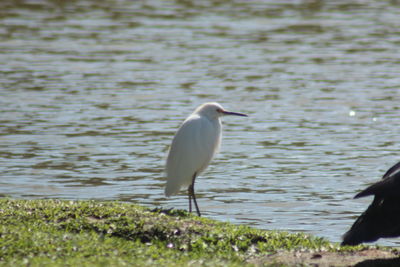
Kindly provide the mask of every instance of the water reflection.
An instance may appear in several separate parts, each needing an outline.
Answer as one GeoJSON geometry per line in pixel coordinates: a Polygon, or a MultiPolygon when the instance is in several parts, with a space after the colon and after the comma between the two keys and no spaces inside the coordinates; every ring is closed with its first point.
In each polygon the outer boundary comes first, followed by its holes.
{"type": "MultiPolygon", "coordinates": [[[[46,197],[72,199],[116,199],[155,206],[186,208],[187,202],[184,194],[166,200],[163,195],[163,172],[165,156],[172,136],[184,117],[202,102],[216,100],[228,108],[250,114],[248,122],[233,119],[224,123],[224,138],[221,152],[207,172],[199,178],[197,188],[199,203],[206,216],[267,229],[279,229],[310,232],[336,241],[371,200],[352,200],[353,194],[379,178],[385,170],[398,160],[399,62],[398,52],[399,2],[347,1],[174,1],[62,1],[44,0],[40,1],[4,1],[0,14],[0,60],[0,146],[1,196],[36,198],[46,197]]],[[[382,241],[378,244],[394,244],[398,241],[382,241]]]]}

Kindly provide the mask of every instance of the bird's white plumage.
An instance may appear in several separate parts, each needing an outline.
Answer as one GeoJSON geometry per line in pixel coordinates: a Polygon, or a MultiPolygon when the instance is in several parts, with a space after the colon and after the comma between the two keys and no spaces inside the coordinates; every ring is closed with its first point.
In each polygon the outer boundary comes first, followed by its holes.
{"type": "Polygon", "coordinates": [[[187,188],[189,203],[189,212],[192,212],[192,199],[196,209],[197,215],[201,216],[200,210],[197,203],[194,189],[195,179],[209,164],[213,157],[220,147],[221,137],[221,124],[220,117],[225,115],[248,116],[241,113],[225,111],[219,103],[205,103],[197,108],[181,125],[174,137],[169,151],[166,165],[167,181],[165,192],[166,196],[170,196],[179,192],[183,185],[187,188]]]}
{"type": "Polygon", "coordinates": [[[218,103],[206,103],[197,108],[182,124],[178,130],[172,142],[168,155],[166,168],[167,176],[167,182],[165,190],[166,196],[177,194],[183,186],[186,187],[192,184],[193,174],[199,175],[208,165],[219,148],[221,139],[221,123],[219,117],[223,115],[216,111],[223,108],[218,103]]]}

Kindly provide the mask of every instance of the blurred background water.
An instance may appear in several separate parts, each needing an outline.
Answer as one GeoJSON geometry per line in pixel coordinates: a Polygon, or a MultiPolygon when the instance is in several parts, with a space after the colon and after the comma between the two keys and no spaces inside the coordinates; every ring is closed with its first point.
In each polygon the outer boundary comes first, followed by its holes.
{"type": "MultiPolygon", "coordinates": [[[[5,197],[117,200],[133,202],[153,207],[188,209],[185,193],[168,199],[164,197],[164,163],[168,147],[177,128],[184,118],[203,102],[218,101],[227,109],[250,114],[249,118],[224,118],[224,137],[220,153],[206,173],[198,178],[196,188],[200,207],[206,217],[260,228],[308,232],[337,242],[372,199],[352,200],[354,195],[371,183],[377,181],[386,170],[400,159],[398,150],[400,83],[400,1],[310,0],[263,1],[179,0],[174,1],[82,0],[3,0],[0,14],[0,195],[5,197]]],[[[382,245],[399,245],[399,240],[379,240],[382,245]]]]}

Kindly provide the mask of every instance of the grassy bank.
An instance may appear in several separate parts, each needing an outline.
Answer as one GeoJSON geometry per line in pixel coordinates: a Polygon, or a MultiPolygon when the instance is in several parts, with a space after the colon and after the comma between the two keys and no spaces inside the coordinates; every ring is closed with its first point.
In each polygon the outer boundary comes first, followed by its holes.
{"type": "Polygon", "coordinates": [[[396,255],[397,251],[379,250],[372,250],[365,247],[347,248],[343,249],[323,239],[302,234],[260,230],[196,217],[182,211],[173,210],[169,211],[151,210],[131,204],[114,202],[39,200],[19,200],[1,199],[0,204],[0,265],[7,266],[78,266],[239,266],[246,266],[278,264],[310,263],[314,260],[326,259],[330,255],[350,255],[364,251],[381,251],[389,257],[396,255]],[[305,254],[307,259],[302,259],[305,254]]]}

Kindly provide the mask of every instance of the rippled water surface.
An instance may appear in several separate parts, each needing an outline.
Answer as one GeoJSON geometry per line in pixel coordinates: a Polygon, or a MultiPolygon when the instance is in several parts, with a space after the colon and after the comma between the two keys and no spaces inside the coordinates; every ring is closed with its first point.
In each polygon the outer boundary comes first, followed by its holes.
{"type": "MultiPolygon", "coordinates": [[[[249,118],[235,117],[224,118],[224,138],[220,153],[206,172],[197,179],[196,187],[200,207],[206,217],[269,229],[305,231],[337,242],[372,199],[352,200],[354,194],[378,179],[388,168],[399,160],[400,42],[400,3],[396,1],[244,1],[199,1],[195,0],[157,1],[108,0],[104,1],[3,0],[0,15],[0,195],[18,198],[115,199],[147,205],[187,209],[187,200],[184,194],[167,199],[163,193],[164,181],[163,167],[168,147],[177,128],[184,118],[203,102],[218,101],[227,109],[249,114],[249,118]]],[[[378,244],[397,245],[400,240],[380,240],[378,244]]]]}

